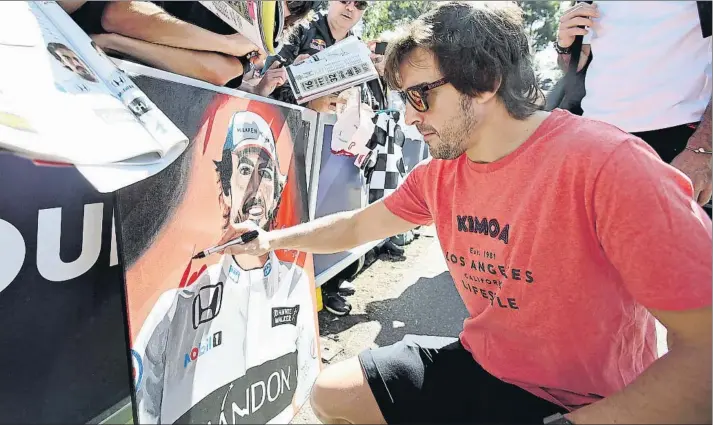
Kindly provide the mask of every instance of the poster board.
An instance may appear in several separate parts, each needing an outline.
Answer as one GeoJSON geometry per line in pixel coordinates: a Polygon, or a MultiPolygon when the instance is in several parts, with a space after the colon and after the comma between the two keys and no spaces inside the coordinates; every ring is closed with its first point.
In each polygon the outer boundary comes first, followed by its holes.
{"type": "MultiPolygon", "coordinates": [[[[336,115],[330,114],[320,114],[315,141],[315,152],[312,176],[313,182],[311,187],[312,195],[310,210],[312,219],[320,218],[335,213],[358,209],[368,205],[367,188],[360,170],[354,165],[354,157],[344,156],[332,153],[331,146],[332,133],[336,119],[336,115]]],[[[314,254],[316,285],[321,286],[356,261],[382,241],[373,241],[348,250],[331,254],[314,254]]]]}
{"type": "Polygon", "coordinates": [[[285,227],[309,220],[306,162],[302,157],[308,150],[310,129],[315,124],[297,108],[291,108],[162,79],[137,76],[132,79],[192,141],[180,159],[155,176],[117,192],[119,246],[125,272],[128,319],[133,363],[136,423],[288,423],[305,401],[321,366],[315,299],[312,255],[281,250],[260,258],[215,254],[200,260],[191,259],[197,253],[216,244],[226,226],[248,219],[267,229],[285,227]]]}

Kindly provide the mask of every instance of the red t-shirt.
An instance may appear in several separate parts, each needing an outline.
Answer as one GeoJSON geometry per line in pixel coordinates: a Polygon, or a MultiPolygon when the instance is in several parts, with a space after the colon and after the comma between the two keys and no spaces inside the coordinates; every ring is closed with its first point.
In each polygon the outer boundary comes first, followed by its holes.
{"type": "Polygon", "coordinates": [[[489,164],[474,163],[464,155],[453,161],[431,160],[415,168],[396,192],[385,199],[385,205],[394,214],[417,225],[435,224],[441,246],[460,295],[470,313],[459,338],[478,363],[494,376],[571,409],[596,401],[626,387],[657,358],[655,321],[647,309],[678,310],[711,306],[712,237],[710,219],[692,199],[692,184],[686,176],[663,162],[645,142],[607,124],[578,117],[558,109],[551,114],[524,144],[502,159],[489,164]]]}

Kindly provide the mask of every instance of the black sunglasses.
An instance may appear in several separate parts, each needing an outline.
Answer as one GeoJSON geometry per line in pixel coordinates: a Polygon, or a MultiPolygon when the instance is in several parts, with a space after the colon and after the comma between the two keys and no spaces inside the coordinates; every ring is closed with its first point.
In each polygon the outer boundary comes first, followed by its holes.
{"type": "Polygon", "coordinates": [[[340,1],[341,4],[347,5],[350,3],[354,3],[354,5],[357,9],[361,11],[365,10],[368,6],[368,1],[340,1]]]}
{"type": "Polygon", "coordinates": [[[404,103],[408,101],[414,109],[420,112],[427,112],[429,108],[427,100],[427,93],[428,91],[442,86],[449,83],[445,77],[436,81],[429,83],[424,83],[407,88],[399,93],[404,103]]]}

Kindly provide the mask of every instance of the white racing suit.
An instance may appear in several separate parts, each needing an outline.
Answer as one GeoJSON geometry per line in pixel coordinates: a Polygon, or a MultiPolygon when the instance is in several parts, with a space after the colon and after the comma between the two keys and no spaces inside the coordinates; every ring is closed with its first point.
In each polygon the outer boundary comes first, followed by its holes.
{"type": "Polygon", "coordinates": [[[236,424],[288,423],[294,414],[292,404],[305,402],[321,365],[317,357],[316,330],[309,278],[298,265],[280,262],[271,252],[264,267],[248,271],[242,270],[230,255],[224,255],[219,263],[211,266],[190,286],[165,292],[154,307],[138,335],[133,348],[140,364],[136,395],[139,424],[157,423],[236,424]]]}

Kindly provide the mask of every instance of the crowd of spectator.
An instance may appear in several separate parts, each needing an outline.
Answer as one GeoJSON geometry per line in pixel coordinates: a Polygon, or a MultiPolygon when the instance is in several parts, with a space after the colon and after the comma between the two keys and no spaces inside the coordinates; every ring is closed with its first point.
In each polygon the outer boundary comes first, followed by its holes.
{"type": "MultiPolygon", "coordinates": [[[[695,200],[710,212],[711,186],[711,140],[702,136],[710,133],[711,96],[710,21],[702,18],[710,15],[710,3],[702,2],[647,2],[643,6],[630,2],[579,2],[562,16],[556,46],[562,68],[567,69],[576,37],[587,38],[577,45],[578,69],[586,87],[579,112],[585,117],[610,123],[641,138],[655,149],[661,158],[687,175],[693,183],[695,200]]],[[[285,67],[296,64],[352,35],[369,5],[368,1],[330,1],[325,9],[319,1],[282,1],[285,17],[284,47],[271,56],[197,2],[169,1],[104,1],[66,0],[60,4],[104,51],[110,55],[230,88],[237,89],[289,103],[297,103],[287,82],[285,67]]],[[[362,101],[376,111],[388,108],[387,88],[382,77],[361,85],[362,101]]],[[[334,314],[347,314],[351,309],[336,283],[323,287],[325,304],[334,314]]],[[[302,105],[322,113],[333,113],[342,101],[337,95],[328,95],[302,105]]],[[[372,59],[382,76],[384,56],[374,53],[374,40],[366,42],[372,52],[372,59]]]]}

